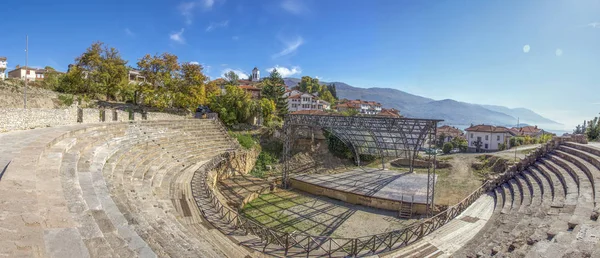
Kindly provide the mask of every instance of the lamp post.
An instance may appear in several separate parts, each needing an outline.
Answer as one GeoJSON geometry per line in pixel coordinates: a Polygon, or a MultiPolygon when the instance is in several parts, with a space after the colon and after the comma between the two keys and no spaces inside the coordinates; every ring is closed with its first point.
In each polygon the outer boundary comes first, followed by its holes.
{"type": "Polygon", "coordinates": [[[27,85],[28,77],[27,79],[28,73],[28,39],[28,35],[26,35],[26,51],[25,49],[26,55],[25,77],[24,98],[24,109],[27,109],[27,85]]]}

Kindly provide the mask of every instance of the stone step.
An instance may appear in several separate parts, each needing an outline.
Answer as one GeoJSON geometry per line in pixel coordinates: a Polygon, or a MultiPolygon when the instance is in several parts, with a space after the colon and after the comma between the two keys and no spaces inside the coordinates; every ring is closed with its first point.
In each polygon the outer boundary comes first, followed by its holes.
{"type": "Polygon", "coordinates": [[[504,205],[501,212],[502,214],[506,214],[509,213],[512,207],[513,201],[514,199],[513,192],[508,183],[503,183],[500,187],[504,193],[505,201],[504,200],[504,205]]]}
{"type": "Polygon", "coordinates": [[[553,201],[551,206],[560,207],[564,206],[566,193],[564,191],[565,188],[563,184],[557,176],[557,175],[548,170],[543,166],[530,166],[528,169],[533,172],[545,177],[549,183],[549,185],[554,194],[553,195],[553,201]]]}
{"type": "Polygon", "coordinates": [[[511,208],[511,212],[518,212],[519,209],[523,202],[523,191],[520,185],[515,178],[513,178],[509,180],[509,185],[511,188],[513,192],[513,200],[511,208]]]}
{"type": "Polygon", "coordinates": [[[594,202],[595,189],[593,176],[592,171],[589,164],[580,158],[573,155],[569,153],[564,152],[560,150],[557,150],[553,152],[552,156],[554,156],[558,159],[563,159],[570,169],[576,173],[579,178],[580,186],[580,197],[584,198],[588,201],[594,202]]]}
{"type": "Polygon", "coordinates": [[[544,158],[541,163],[547,171],[552,171],[554,174],[559,175],[564,179],[565,187],[567,187],[562,190],[566,191],[565,200],[565,205],[575,205],[580,192],[580,186],[579,179],[576,174],[572,172],[568,166],[563,160],[559,159],[550,159],[544,158]]]}
{"type": "Polygon", "coordinates": [[[521,196],[521,201],[520,206],[518,210],[520,212],[525,212],[528,214],[532,213],[529,210],[530,206],[532,202],[532,197],[533,191],[532,187],[528,181],[520,174],[519,174],[514,177],[514,178],[520,190],[521,196]]]}
{"type": "Polygon", "coordinates": [[[504,191],[499,187],[495,187],[494,191],[495,200],[494,213],[500,213],[505,203],[504,191]]]}
{"type": "Polygon", "coordinates": [[[538,180],[530,171],[526,170],[527,171],[523,171],[522,175],[529,185],[531,190],[530,194],[531,196],[531,205],[535,207],[541,207],[544,199],[543,185],[538,180]]]}
{"type": "MultiPolygon", "coordinates": [[[[173,238],[174,237],[178,240],[179,244],[182,244],[187,241],[185,239],[183,236],[186,236],[185,232],[183,232],[180,230],[178,231],[177,225],[164,225],[163,229],[167,229],[168,228],[170,232],[174,232],[173,238]],[[180,238],[177,237],[179,234],[180,238]]],[[[130,185],[128,189],[139,189],[139,187],[135,187],[135,185],[130,185]]],[[[130,196],[126,198],[131,198],[130,199],[138,193],[138,191],[134,191],[136,192],[135,193],[130,194],[130,196]]],[[[174,167],[176,168],[177,166],[173,166],[170,168],[165,168],[164,171],[169,171],[174,167]]],[[[164,206],[170,202],[163,202],[164,206]]],[[[190,246],[192,245],[185,244],[184,245],[190,246]]],[[[125,164],[121,166],[125,167],[125,164]]],[[[124,188],[127,185],[123,185],[124,188]]],[[[143,153],[145,152],[140,152],[143,153]]],[[[195,156],[197,155],[192,155],[195,156]]],[[[128,180],[131,181],[133,180],[128,180]]],[[[166,247],[169,248],[171,247],[166,247]]]]}
{"type": "Polygon", "coordinates": [[[595,203],[600,202],[600,190],[596,183],[600,181],[600,162],[599,157],[586,151],[577,149],[578,148],[573,148],[566,146],[560,146],[559,149],[575,156],[580,159],[582,164],[586,166],[589,170],[590,174],[590,180],[595,190],[595,203]]]}

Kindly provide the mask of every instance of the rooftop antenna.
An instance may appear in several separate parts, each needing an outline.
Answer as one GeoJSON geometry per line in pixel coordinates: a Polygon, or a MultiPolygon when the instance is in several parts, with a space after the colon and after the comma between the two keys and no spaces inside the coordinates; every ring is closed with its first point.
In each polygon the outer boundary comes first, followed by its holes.
{"type": "Polygon", "coordinates": [[[25,77],[24,98],[24,109],[27,109],[27,87],[28,77],[27,79],[29,69],[28,68],[28,35],[26,35],[26,51],[25,49],[26,55],[25,77]]]}

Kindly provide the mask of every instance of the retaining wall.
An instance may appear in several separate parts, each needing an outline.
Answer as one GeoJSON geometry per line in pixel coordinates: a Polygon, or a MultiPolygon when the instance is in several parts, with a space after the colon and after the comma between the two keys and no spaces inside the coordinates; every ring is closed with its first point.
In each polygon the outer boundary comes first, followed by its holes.
{"type": "MultiPolygon", "coordinates": [[[[130,121],[129,112],[119,110],[107,109],[85,108],[81,109],[75,104],[67,108],[59,109],[31,108],[27,109],[19,108],[10,108],[0,109],[0,132],[4,132],[16,130],[23,130],[44,127],[48,127],[66,125],[71,125],[81,123],[97,123],[101,122],[101,111],[105,111],[104,122],[121,122],[130,121]],[[80,116],[77,115],[80,111],[80,116]],[[114,116],[116,113],[116,119],[114,116]]],[[[146,112],[146,119],[144,118],[141,112],[134,112],[134,121],[140,120],[168,120],[186,119],[186,116],[175,115],[166,113],[152,112],[146,112]]]]}

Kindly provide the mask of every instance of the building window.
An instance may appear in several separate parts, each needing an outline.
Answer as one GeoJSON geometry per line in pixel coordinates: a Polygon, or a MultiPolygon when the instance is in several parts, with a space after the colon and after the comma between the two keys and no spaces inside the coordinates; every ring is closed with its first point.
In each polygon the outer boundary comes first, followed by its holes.
{"type": "Polygon", "coordinates": [[[500,135],[497,136],[497,141],[500,141],[500,135]]]}
{"type": "Polygon", "coordinates": [[[473,134],[471,132],[470,137],[471,138],[473,138],[473,134]]]}
{"type": "Polygon", "coordinates": [[[485,144],[485,149],[488,149],[488,144],[485,144]]]}
{"type": "Polygon", "coordinates": [[[485,138],[486,142],[488,139],[488,135],[486,135],[485,138]]]}

